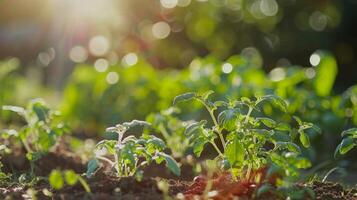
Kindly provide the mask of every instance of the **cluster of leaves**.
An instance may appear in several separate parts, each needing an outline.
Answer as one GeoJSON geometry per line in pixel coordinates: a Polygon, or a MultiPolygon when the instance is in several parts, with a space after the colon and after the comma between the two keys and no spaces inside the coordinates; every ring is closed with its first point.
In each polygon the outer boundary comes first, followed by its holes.
{"type": "Polygon", "coordinates": [[[356,146],[357,146],[357,128],[352,128],[347,130],[346,130],[341,133],[341,135],[343,138],[343,139],[339,145],[337,147],[335,151],[335,157],[336,157],[340,154],[345,154],[351,150],[356,146]]]}
{"type": "Polygon", "coordinates": [[[243,97],[238,100],[220,101],[211,102],[208,97],[214,92],[210,91],[202,94],[192,93],[187,93],[177,96],[174,100],[174,104],[182,101],[195,100],[203,104],[211,117],[213,125],[209,127],[206,119],[192,123],[186,127],[185,134],[188,138],[196,156],[200,156],[206,144],[212,144],[218,155],[215,160],[221,162],[220,166],[231,171],[234,175],[239,176],[245,173],[245,177],[249,179],[252,170],[256,170],[267,165],[274,165],[281,169],[289,176],[297,176],[298,169],[310,167],[310,162],[301,156],[301,150],[296,141],[298,137],[302,145],[307,148],[311,145],[306,132],[307,129],[313,129],[319,132],[321,130],[311,123],[303,122],[297,117],[294,117],[297,122],[297,128],[293,128],[289,124],[281,122],[277,122],[267,117],[255,117],[254,113],[260,113],[260,104],[269,101],[283,111],[287,111],[287,103],[282,99],[275,95],[271,95],[256,97],[255,100],[243,97]],[[214,113],[219,111],[218,118],[214,113]]]}
{"type": "Polygon", "coordinates": [[[72,186],[78,183],[78,182],[82,185],[86,192],[90,193],[91,191],[89,186],[85,180],[79,175],[77,174],[72,170],[66,170],[62,172],[63,171],[57,170],[52,170],[49,176],[49,182],[51,186],[52,187],[57,190],[63,189],[65,182],[70,186],[72,186]]]}
{"type": "MultiPolygon", "coordinates": [[[[159,164],[165,160],[167,168],[176,175],[180,175],[180,169],[178,163],[169,155],[164,152],[166,145],[161,139],[155,136],[146,134],[142,135],[138,138],[133,135],[130,135],[124,138],[124,134],[131,128],[138,126],[147,126],[150,124],[144,121],[134,120],[133,121],[119,124],[114,127],[107,128],[107,132],[114,132],[118,134],[118,140],[102,140],[96,145],[96,149],[103,149],[115,159],[113,161],[107,158],[102,155],[96,154],[96,158],[109,163],[116,171],[118,177],[132,176],[141,177],[142,175],[140,168],[149,164],[154,161],[159,164]]],[[[91,160],[88,164],[88,169],[87,174],[89,175],[93,174],[96,168],[95,160],[91,160]]]]}
{"type": "Polygon", "coordinates": [[[147,132],[150,132],[153,128],[155,132],[160,134],[172,152],[173,157],[177,158],[181,158],[185,156],[189,147],[189,142],[187,138],[184,134],[185,130],[185,125],[189,122],[185,122],[174,116],[180,113],[179,109],[175,107],[171,107],[168,109],[164,110],[159,113],[152,113],[146,117],[146,121],[151,124],[150,128],[146,129],[147,132]]]}
{"type": "Polygon", "coordinates": [[[1,131],[1,138],[6,139],[13,139],[16,141],[21,143],[27,152],[26,156],[30,161],[34,161],[38,159],[48,152],[56,143],[59,136],[63,135],[67,130],[67,128],[63,122],[59,118],[60,115],[58,111],[53,111],[49,109],[42,99],[32,99],[28,104],[26,108],[15,106],[3,106],[2,109],[4,110],[11,111],[16,113],[24,120],[26,124],[20,129],[7,129],[1,131]]]}

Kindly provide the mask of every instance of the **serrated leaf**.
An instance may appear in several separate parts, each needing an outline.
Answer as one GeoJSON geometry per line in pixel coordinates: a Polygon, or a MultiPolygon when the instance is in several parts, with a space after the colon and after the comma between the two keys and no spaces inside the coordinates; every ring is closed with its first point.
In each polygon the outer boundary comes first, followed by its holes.
{"type": "Polygon", "coordinates": [[[49,176],[49,181],[52,188],[53,186],[53,188],[58,190],[62,188],[64,184],[64,182],[61,172],[58,170],[52,170],[49,176]]]}
{"type": "Polygon", "coordinates": [[[149,123],[145,121],[137,120],[133,120],[130,122],[126,122],[122,124],[124,127],[131,128],[137,126],[150,126],[150,123],[149,123]]]}
{"type": "Polygon", "coordinates": [[[164,153],[160,152],[159,151],[158,155],[164,158],[166,162],[166,165],[170,171],[174,173],[175,175],[179,176],[181,174],[181,170],[177,162],[170,156],[164,153]]]}
{"type": "Polygon", "coordinates": [[[195,122],[186,127],[184,134],[187,136],[190,136],[200,129],[203,129],[205,124],[208,122],[206,120],[202,120],[199,122],[195,122]]]}
{"type": "Polygon", "coordinates": [[[307,134],[301,131],[300,133],[300,137],[299,137],[300,139],[300,141],[306,149],[307,148],[310,146],[310,142],[309,137],[306,135],[307,134]]]}
{"type": "Polygon", "coordinates": [[[263,101],[264,100],[269,100],[274,104],[279,107],[282,111],[286,112],[288,107],[287,103],[280,97],[276,95],[268,95],[261,97],[261,101],[257,101],[257,104],[263,101]]]}
{"type": "Polygon", "coordinates": [[[277,123],[273,120],[269,118],[257,118],[257,120],[261,122],[266,126],[270,128],[272,128],[276,127],[276,125],[277,123]]]}
{"type": "Polygon", "coordinates": [[[229,131],[234,130],[236,127],[237,117],[239,113],[237,109],[229,109],[221,112],[218,116],[218,123],[224,128],[229,131]]]}
{"type": "Polygon", "coordinates": [[[356,135],[357,137],[357,128],[352,128],[347,130],[346,130],[341,133],[342,138],[343,137],[347,135],[351,135],[352,136],[356,135]]]}
{"type": "Polygon", "coordinates": [[[189,93],[186,93],[179,95],[174,98],[173,105],[175,105],[179,102],[183,101],[187,101],[193,99],[196,95],[196,93],[191,92],[187,92],[189,93]]]}
{"type": "Polygon", "coordinates": [[[339,152],[342,154],[345,154],[356,146],[356,145],[353,139],[348,137],[346,138],[344,138],[341,143],[339,148],[339,152]]]}

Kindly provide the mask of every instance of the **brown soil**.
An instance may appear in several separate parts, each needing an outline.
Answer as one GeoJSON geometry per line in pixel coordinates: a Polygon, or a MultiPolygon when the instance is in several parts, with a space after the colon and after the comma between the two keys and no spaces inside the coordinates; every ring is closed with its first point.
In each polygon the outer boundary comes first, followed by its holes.
{"type": "Polygon", "coordinates": [[[351,189],[346,189],[341,185],[337,183],[325,182],[324,183],[320,182],[313,182],[312,189],[314,190],[316,197],[317,200],[357,200],[357,188],[351,189]]]}
{"type": "MultiPolygon", "coordinates": [[[[53,191],[45,180],[37,182],[32,188],[37,191],[37,195],[38,199],[58,199],[62,200],[83,199],[97,199],[101,200],[120,199],[136,199],[140,200],[163,199],[164,197],[162,193],[157,186],[157,182],[160,180],[166,181],[169,185],[169,195],[175,197],[178,193],[182,193],[181,196],[185,196],[188,200],[197,198],[202,199],[206,187],[207,181],[205,177],[201,176],[191,181],[181,181],[184,180],[192,180],[192,170],[188,167],[183,168],[184,178],[171,176],[166,171],[164,167],[160,165],[159,167],[149,167],[144,174],[144,179],[140,182],[131,177],[119,179],[106,173],[100,171],[92,178],[86,179],[92,191],[91,194],[86,193],[80,184],[73,186],[67,186],[59,191],[53,191]],[[43,189],[47,189],[53,193],[52,197],[44,196],[43,189]],[[160,176],[160,178],[155,177],[160,176]]],[[[256,189],[262,184],[248,179],[240,182],[233,181],[230,175],[224,173],[219,175],[214,176],[211,191],[217,191],[210,194],[212,199],[219,200],[228,199],[232,199],[237,196],[241,199],[259,199],[272,200],[285,199],[274,188],[259,198],[254,197],[256,189]]],[[[86,167],[78,157],[69,152],[56,150],[58,151],[51,153],[36,162],[35,174],[41,176],[47,176],[52,169],[72,169],[78,173],[83,173],[86,167]]],[[[357,200],[357,189],[344,189],[339,183],[327,183],[315,182],[310,186],[297,186],[301,189],[310,188],[315,192],[316,199],[321,200],[357,200]]],[[[26,192],[29,187],[18,184],[13,184],[2,188],[0,186],[0,199],[26,199],[26,192]]],[[[6,169],[10,172],[17,170],[29,170],[29,165],[24,156],[18,155],[14,155],[2,159],[6,169]]],[[[252,174],[255,176],[259,173],[262,178],[265,172],[263,170],[252,174]]],[[[275,178],[268,180],[274,184],[275,178]]],[[[307,197],[303,199],[312,199],[307,197]]]]}

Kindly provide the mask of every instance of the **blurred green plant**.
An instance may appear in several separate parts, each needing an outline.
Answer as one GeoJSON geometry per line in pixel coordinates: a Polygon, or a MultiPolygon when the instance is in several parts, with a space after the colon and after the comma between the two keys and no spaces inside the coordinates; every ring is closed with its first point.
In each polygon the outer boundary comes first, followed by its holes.
{"type": "Polygon", "coordinates": [[[85,180],[84,178],[77,174],[72,170],[67,170],[63,171],[57,170],[52,170],[49,176],[49,182],[52,188],[58,190],[62,189],[65,185],[65,182],[70,186],[76,185],[79,182],[85,190],[87,193],[91,193],[91,190],[88,184],[85,180]]]}
{"type": "Polygon", "coordinates": [[[58,142],[58,138],[66,132],[68,131],[68,127],[61,121],[59,117],[60,115],[58,111],[50,110],[43,100],[39,99],[33,99],[27,104],[26,108],[15,106],[10,106],[6,105],[1,108],[4,110],[14,112],[20,116],[26,123],[19,129],[6,129],[1,131],[1,139],[13,139],[17,142],[22,144],[26,151],[26,157],[30,162],[33,168],[33,162],[39,159],[47,153],[58,142]]]}

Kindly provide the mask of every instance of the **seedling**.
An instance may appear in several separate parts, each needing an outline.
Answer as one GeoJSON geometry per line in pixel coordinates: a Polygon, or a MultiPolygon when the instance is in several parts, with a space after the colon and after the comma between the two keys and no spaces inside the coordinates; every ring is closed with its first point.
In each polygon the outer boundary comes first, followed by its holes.
{"type": "Polygon", "coordinates": [[[161,135],[165,142],[170,148],[172,152],[173,157],[177,158],[181,158],[185,156],[187,151],[189,147],[189,142],[187,138],[184,134],[185,126],[188,122],[181,121],[174,115],[180,112],[179,108],[171,107],[168,109],[164,110],[159,113],[153,113],[149,115],[146,119],[151,124],[150,129],[144,131],[149,131],[153,130],[161,135]]]}
{"type": "Polygon", "coordinates": [[[60,170],[52,170],[49,176],[49,182],[52,187],[57,190],[63,189],[65,182],[69,185],[72,186],[78,183],[79,182],[88,194],[89,193],[91,192],[90,188],[88,184],[81,176],[77,174],[72,170],[58,171],[60,170]]]}
{"type": "MultiPolygon", "coordinates": [[[[171,171],[176,175],[180,175],[180,169],[178,163],[170,156],[164,152],[166,145],[160,138],[152,135],[141,135],[139,139],[132,135],[124,137],[124,134],[131,128],[137,126],[146,126],[151,125],[144,121],[134,120],[133,121],[119,124],[114,127],[107,128],[107,132],[113,132],[118,134],[118,140],[102,140],[96,145],[96,149],[105,149],[108,153],[114,157],[114,161],[111,160],[101,155],[96,155],[97,159],[108,162],[116,171],[118,177],[135,176],[140,177],[142,173],[139,169],[149,164],[154,161],[158,164],[166,160],[166,165],[170,171],[171,171]]],[[[95,171],[96,167],[93,160],[88,163],[88,169],[87,174],[90,175],[95,171]]]]}
{"type": "Polygon", "coordinates": [[[7,139],[11,137],[15,138],[15,140],[20,141],[27,152],[26,157],[31,161],[35,161],[40,158],[45,154],[56,144],[58,137],[68,130],[67,129],[63,122],[59,121],[59,112],[50,110],[46,105],[43,100],[39,99],[34,99],[29,102],[26,108],[15,106],[3,106],[1,109],[11,111],[16,113],[24,119],[26,124],[22,128],[18,130],[13,129],[5,130],[1,130],[1,137],[7,139]]]}
{"type": "Polygon", "coordinates": [[[335,151],[335,156],[336,158],[339,154],[343,155],[350,151],[351,150],[356,146],[357,146],[357,128],[353,128],[346,130],[341,133],[341,135],[343,138],[343,139],[339,145],[337,147],[335,151]]]}
{"type": "Polygon", "coordinates": [[[307,149],[310,145],[309,138],[305,132],[308,128],[320,132],[319,128],[310,123],[302,122],[298,117],[294,117],[297,123],[297,128],[291,128],[289,124],[276,121],[267,117],[261,117],[260,105],[266,102],[270,102],[279,108],[283,111],[287,111],[287,103],[282,99],[274,95],[269,95],[255,98],[254,100],[244,97],[238,100],[221,101],[211,102],[208,97],[214,92],[210,91],[202,94],[192,93],[187,93],[177,96],[174,100],[174,105],[181,101],[195,100],[201,103],[207,110],[211,118],[213,124],[210,128],[206,120],[202,120],[191,124],[186,127],[185,135],[189,138],[190,144],[192,145],[194,154],[199,157],[204,149],[206,144],[212,145],[218,155],[214,160],[220,163],[221,169],[229,169],[235,177],[245,175],[246,180],[251,178],[252,170],[256,170],[270,164],[284,170],[284,174],[290,176],[297,176],[297,169],[310,167],[310,163],[307,159],[300,157],[301,149],[295,142],[298,135],[301,144],[307,149]],[[260,114],[260,117],[254,117],[254,113],[260,114]],[[215,116],[215,112],[219,112],[218,117],[215,116]]]}

